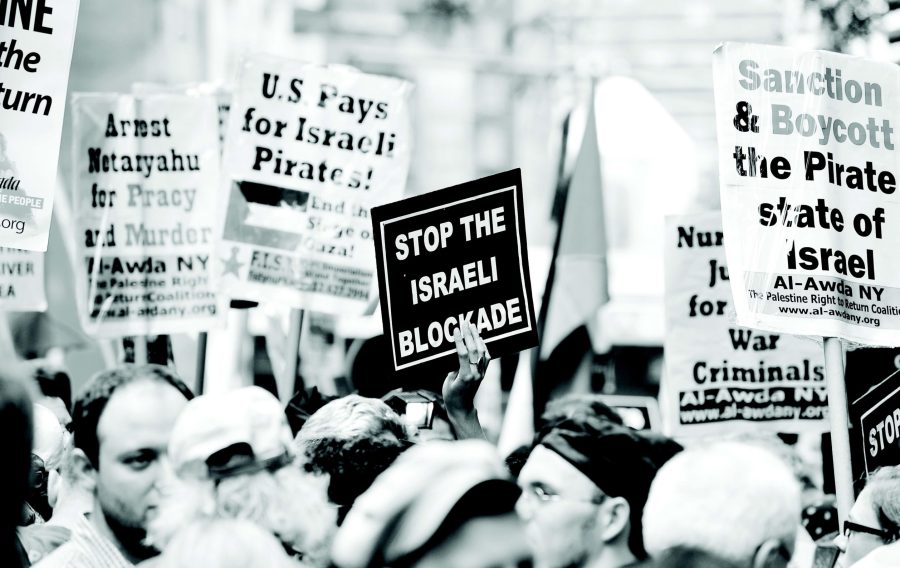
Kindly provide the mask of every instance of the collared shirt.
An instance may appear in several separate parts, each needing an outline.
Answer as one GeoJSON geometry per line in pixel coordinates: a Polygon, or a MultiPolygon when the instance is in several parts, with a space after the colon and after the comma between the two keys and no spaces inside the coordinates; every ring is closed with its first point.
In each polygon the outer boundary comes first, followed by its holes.
{"type": "Polygon", "coordinates": [[[125,559],[114,543],[99,533],[89,520],[85,517],[80,519],[73,528],[71,540],[54,551],[37,564],[34,568],[132,568],[133,564],[125,559]]]}

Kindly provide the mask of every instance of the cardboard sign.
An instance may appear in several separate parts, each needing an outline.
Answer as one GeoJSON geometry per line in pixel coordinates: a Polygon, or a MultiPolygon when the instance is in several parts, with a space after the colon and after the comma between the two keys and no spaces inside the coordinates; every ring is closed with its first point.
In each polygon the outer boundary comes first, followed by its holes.
{"type": "Polygon", "coordinates": [[[900,166],[896,128],[900,128],[900,70],[897,66],[826,52],[806,52],[777,47],[727,43],[716,50],[714,62],[722,211],[737,319],[741,325],[769,331],[842,338],[858,343],[887,346],[900,345],[900,265],[895,254],[900,237],[900,194],[896,193],[900,166]]]}
{"type": "Polygon", "coordinates": [[[532,347],[538,343],[528,270],[520,169],[507,172],[372,209],[381,303],[385,334],[390,337],[394,368],[398,370],[445,356],[455,357],[453,334],[462,319],[476,325],[493,358],[532,347]]]}
{"type": "Polygon", "coordinates": [[[900,464],[900,371],[895,371],[877,386],[853,403],[854,411],[858,413],[862,439],[863,459],[866,474],[870,474],[880,467],[900,464]]]}
{"type": "Polygon", "coordinates": [[[219,181],[218,120],[215,100],[207,96],[167,95],[135,96],[100,94],[73,97],[76,239],[80,261],[74,265],[83,328],[92,336],[153,335],[167,333],[201,331],[216,326],[222,313],[214,272],[216,197],[219,181]]]}
{"type": "Polygon", "coordinates": [[[725,241],[718,211],[700,214],[667,218],[665,264],[666,306],[665,365],[660,397],[667,433],[674,435],[699,435],[741,431],[817,432],[826,431],[827,401],[823,353],[815,342],[792,336],[759,332],[734,325],[729,272],[725,263],[725,241]]]}
{"type": "Polygon", "coordinates": [[[0,245],[34,251],[46,251],[52,214],[53,193],[57,184],[56,175],[70,65],[79,5],[78,0],[42,0],[38,2],[0,2],[0,138],[0,245]]]}
{"type": "Polygon", "coordinates": [[[409,115],[410,83],[396,79],[365,74],[347,67],[324,67],[268,56],[255,56],[243,62],[231,109],[223,164],[229,179],[227,205],[222,236],[222,254],[228,261],[222,274],[224,290],[232,297],[281,303],[333,314],[359,315],[364,312],[374,285],[375,262],[369,207],[401,198],[410,162],[411,138],[409,115]]]}
{"type": "Polygon", "coordinates": [[[0,247],[0,311],[46,311],[47,303],[44,275],[44,253],[0,247]]]}

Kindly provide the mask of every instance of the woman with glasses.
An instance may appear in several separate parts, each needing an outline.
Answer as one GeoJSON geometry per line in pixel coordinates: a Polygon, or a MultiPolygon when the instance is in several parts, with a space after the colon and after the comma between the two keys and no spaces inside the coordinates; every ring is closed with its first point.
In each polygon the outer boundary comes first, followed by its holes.
{"type": "Polygon", "coordinates": [[[892,557],[893,562],[884,566],[900,566],[900,543],[886,548],[900,538],[900,466],[880,468],[868,478],[866,486],[860,493],[843,525],[841,534],[835,539],[835,545],[840,551],[835,567],[845,568],[882,565],[881,563],[873,563],[877,558],[892,557]],[[862,562],[856,563],[877,550],[876,554],[862,562]]]}

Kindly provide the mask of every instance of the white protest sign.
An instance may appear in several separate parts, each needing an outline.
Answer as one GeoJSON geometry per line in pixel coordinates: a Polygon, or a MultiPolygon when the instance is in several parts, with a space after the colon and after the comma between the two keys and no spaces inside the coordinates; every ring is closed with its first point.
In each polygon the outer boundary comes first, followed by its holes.
{"type": "Polygon", "coordinates": [[[896,195],[900,158],[895,128],[900,122],[900,70],[897,66],[826,52],[805,52],[777,47],[727,43],[716,50],[714,64],[722,211],[737,322],[748,327],[796,334],[843,338],[854,342],[877,345],[900,345],[900,264],[895,253],[900,237],[900,204],[896,195]]]}
{"type": "Polygon", "coordinates": [[[742,431],[819,432],[826,430],[827,393],[822,352],[816,343],[793,336],[762,333],[737,326],[732,322],[731,293],[725,261],[725,248],[719,211],[667,218],[665,262],[666,306],[665,365],[660,397],[667,432],[673,435],[700,435],[742,431]]]}
{"type": "Polygon", "coordinates": [[[401,198],[410,162],[411,134],[409,115],[410,84],[399,79],[370,75],[345,67],[324,67],[268,56],[255,56],[243,61],[231,108],[223,165],[229,182],[220,256],[223,260],[222,279],[225,292],[235,298],[276,302],[338,314],[361,314],[375,283],[374,247],[369,209],[374,206],[401,198]]]}
{"type": "Polygon", "coordinates": [[[44,253],[0,247],[0,311],[43,311],[47,310],[47,304],[44,274],[44,253]]]}
{"type": "Polygon", "coordinates": [[[78,0],[29,0],[23,1],[0,1],[0,133],[0,245],[35,251],[46,251],[52,214],[53,198],[70,65],[79,5],[78,0]]]}
{"type": "Polygon", "coordinates": [[[92,336],[150,335],[208,330],[217,324],[223,309],[216,291],[214,264],[216,207],[216,195],[219,185],[218,114],[214,99],[206,96],[168,95],[133,96],[109,94],[77,95],[73,99],[76,236],[79,260],[74,267],[82,326],[92,336]]]}

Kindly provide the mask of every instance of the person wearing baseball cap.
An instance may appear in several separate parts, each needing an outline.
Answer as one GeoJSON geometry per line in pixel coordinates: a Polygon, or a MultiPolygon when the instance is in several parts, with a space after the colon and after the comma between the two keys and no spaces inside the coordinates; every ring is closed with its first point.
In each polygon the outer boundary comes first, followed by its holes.
{"type": "Polygon", "coordinates": [[[291,433],[280,401],[263,389],[253,386],[217,394],[203,395],[190,402],[175,424],[169,448],[169,456],[178,481],[170,495],[161,504],[160,513],[149,534],[150,540],[162,548],[192,523],[217,518],[247,519],[279,538],[287,552],[307,566],[326,566],[328,561],[327,553],[335,525],[335,509],[326,501],[324,480],[303,472],[296,464],[291,433]]]}
{"type": "Polygon", "coordinates": [[[338,568],[421,568],[438,566],[476,568],[507,567],[530,561],[531,554],[521,523],[513,510],[520,490],[509,477],[494,447],[482,440],[434,441],[412,447],[399,457],[355,503],[338,532],[332,550],[332,561],[338,568]]]}
{"type": "Polygon", "coordinates": [[[528,534],[535,552],[535,565],[540,568],[563,568],[572,566],[590,568],[621,568],[647,558],[641,536],[641,518],[650,485],[659,467],[682,448],[670,439],[639,432],[601,416],[586,405],[546,425],[536,437],[534,446],[518,477],[522,493],[517,504],[517,511],[527,525],[528,534]]]}

